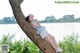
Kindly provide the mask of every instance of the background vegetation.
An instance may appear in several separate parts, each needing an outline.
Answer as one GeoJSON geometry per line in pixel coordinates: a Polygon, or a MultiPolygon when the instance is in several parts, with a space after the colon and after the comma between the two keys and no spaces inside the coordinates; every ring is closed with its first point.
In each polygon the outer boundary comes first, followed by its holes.
{"type": "MultiPolygon", "coordinates": [[[[39,49],[33,42],[29,41],[26,39],[22,40],[24,41],[19,40],[19,41],[16,40],[13,42],[15,35],[13,33],[12,35],[8,34],[7,35],[3,35],[2,39],[0,40],[0,44],[8,44],[9,46],[9,51],[12,53],[42,53],[39,49]]],[[[59,44],[61,48],[63,48],[64,51],[61,53],[80,53],[80,45],[79,36],[80,35],[76,34],[72,33],[74,34],[68,35],[65,37],[64,38],[62,41],[59,41],[59,44]]]]}
{"type": "MultiPolygon", "coordinates": [[[[57,19],[52,15],[53,16],[49,16],[45,17],[45,20],[41,20],[40,23],[66,23],[66,22],[70,23],[71,21],[71,23],[76,22],[80,22],[80,17],[76,18],[74,15],[74,14],[70,15],[63,15],[63,17],[58,19],[57,19]]],[[[4,17],[1,21],[0,19],[0,24],[17,24],[15,17],[4,17]]]]}

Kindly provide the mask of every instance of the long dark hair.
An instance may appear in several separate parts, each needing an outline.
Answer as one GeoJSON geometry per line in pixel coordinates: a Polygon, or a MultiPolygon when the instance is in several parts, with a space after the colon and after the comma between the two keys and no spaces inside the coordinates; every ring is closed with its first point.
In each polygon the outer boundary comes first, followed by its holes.
{"type": "Polygon", "coordinates": [[[26,21],[30,22],[29,19],[29,15],[25,18],[26,20],[26,21]]]}

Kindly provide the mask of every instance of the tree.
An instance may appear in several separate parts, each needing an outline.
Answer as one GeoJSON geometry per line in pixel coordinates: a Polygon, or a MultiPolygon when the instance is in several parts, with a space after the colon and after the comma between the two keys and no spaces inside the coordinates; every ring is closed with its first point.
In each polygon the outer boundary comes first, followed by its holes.
{"type": "Polygon", "coordinates": [[[17,22],[26,35],[38,46],[41,51],[43,51],[43,53],[56,53],[54,49],[53,49],[49,43],[50,42],[48,42],[40,37],[41,36],[37,35],[36,30],[31,27],[29,23],[25,20],[25,16],[23,14],[21,10],[20,5],[23,1],[24,0],[9,0],[11,6],[13,11],[13,13],[15,17],[17,22]]]}

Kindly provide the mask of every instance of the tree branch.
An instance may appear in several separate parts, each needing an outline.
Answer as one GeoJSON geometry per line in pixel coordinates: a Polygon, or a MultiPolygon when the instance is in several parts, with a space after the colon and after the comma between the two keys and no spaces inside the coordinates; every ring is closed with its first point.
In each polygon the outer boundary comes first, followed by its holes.
{"type": "Polygon", "coordinates": [[[21,28],[25,33],[37,46],[45,53],[56,53],[54,49],[53,49],[49,43],[50,42],[48,42],[40,37],[41,36],[37,35],[36,30],[33,29],[30,25],[25,19],[25,17],[22,12],[20,7],[20,3],[21,4],[23,0],[19,1],[20,0],[9,0],[11,6],[13,11],[13,13],[17,21],[17,22],[21,28]]]}

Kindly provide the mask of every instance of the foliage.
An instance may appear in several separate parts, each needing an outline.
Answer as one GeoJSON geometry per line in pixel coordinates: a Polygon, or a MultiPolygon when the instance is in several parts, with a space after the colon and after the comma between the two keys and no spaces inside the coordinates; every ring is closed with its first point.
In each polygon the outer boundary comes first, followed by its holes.
{"type": "Polygon", "coordinates": [[[70,35],[72,36],[68,35],[65,37],[64,36],[64,40],[59,42],[59,44],[61,47],[61,49],[62,47],[64,51],[62,52],[65,53],[80,53],[80,46],[79,35],[77,33],[76,36],[73,32],[73,34],[70,35]]]}
{"type": "MultiPolygon", "coordinates": [[[[9,34],[5,35],[4,34],[1,40],[0,39],[0,44],[8,44],[9,46],[9,51],[12,53],[42,53],[39,49],[33,42],[29,41],[26,39],[25,38],[22,42],[21,40],[17,41],[16,40],[13,42],[12,43],[14,36],[15,38],[14,34],[11,35],[9,34]]],[[[65,37],[64,38],[61,42],[60,40],[59,43],[60,47],[64,50],[62,53],[80,53],[80,45],[79,36],[80,35],[76,34],[72,33],[74,34],[68,35],[65,37]]]]}
{"type": "Polygon", "coordinates": [[[22,41],[18,40],[20,41],[16,41],[12,42],[14,37],[14,34],[10,35],[10,34],[6,35],[3,35],[2,39],[0,40],[0,44],[8,44],[9,46],[9,51],[12,53],[41,53],[41,52],[37,46],[32,42],[31,41],[27,41],[27,39],[25,39],[22,41]]]}

